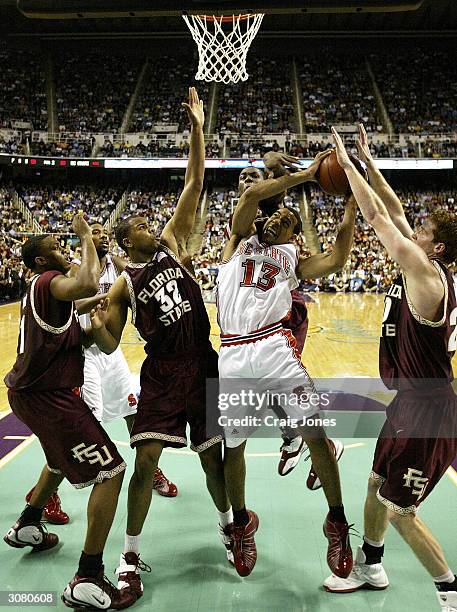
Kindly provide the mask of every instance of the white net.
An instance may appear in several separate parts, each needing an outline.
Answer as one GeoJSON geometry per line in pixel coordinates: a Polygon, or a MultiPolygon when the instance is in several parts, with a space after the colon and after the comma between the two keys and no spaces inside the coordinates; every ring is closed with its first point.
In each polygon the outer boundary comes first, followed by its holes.
{"type": "Polygon", "coordinates": [[[251,44],[258,31],[265,14],[249,14],[247,15],[232,15],[229,19],[215,16],[182,15],[192,34],[193,38],[197,45],[199,54],[199,64],[195,79],[210,82],[234,83],[247,80],[249,76],[246,70],[246,64],[247,54],[251,44]]]}

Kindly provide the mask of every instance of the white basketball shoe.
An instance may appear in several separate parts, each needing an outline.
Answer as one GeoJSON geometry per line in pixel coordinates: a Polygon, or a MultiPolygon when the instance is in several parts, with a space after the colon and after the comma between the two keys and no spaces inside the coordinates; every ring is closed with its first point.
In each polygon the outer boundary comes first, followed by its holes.
{"type": "Polygon", "coordinates": [[[284,476],[290,473],[296,466],[299,462],[302,454],[308,451],[308,447],[300,435],[292,439],[286,439],[282,445],[280,450],[281,452],[281,457],[278,466],[278,471],[279,475],[284,476]]]}
{"type": "Polygon", "coordinates": [[[457,591],[438,591],[436,594],[441,607],[441,612],[457,612],[457,591]]]}
{"type": "Polygon", "coordinates": [[[365,564],[366,558],[361,545],[357,551],[356,559],[351,572],[346,579],[340,578],[333,574],[324,581],[323,586],[328,592],[337,593],[348,593],[363,589],[372,590],[385,590],[389,585],[388,577],[381,563],[369,565],[365,564]]]}
{"type": "Polygon", "coordinates": [[[231,523],[225,527],[223,527],[218,523],[218,530],[219,536],[222,542],[226,549],[227,559],[231,565],[234,565],[233,542],[233,531],[234,525],[231,523]]]}

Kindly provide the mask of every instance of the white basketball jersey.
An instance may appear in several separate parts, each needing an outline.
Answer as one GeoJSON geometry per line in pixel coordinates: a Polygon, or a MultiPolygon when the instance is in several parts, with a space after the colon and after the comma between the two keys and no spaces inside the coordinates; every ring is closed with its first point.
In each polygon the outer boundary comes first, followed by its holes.
{"type": "Polygon", "coordinates": [[[298,286],[295,270],[298,262],[296,247],[291,244],[285,244],[270,246],[260,242],[256,234],[241,244],[231,258],[220,266],[217,281],[218,322],[223,334],[247,334],[282,320],[290,312],[292,304],[291,291],[298,286]]]}
{"type": "MultiPolygon", "coordinates": [[[[119,274],[117,269],[110,254],[106,254],[106,264],[103,270],[101,270],[99,282],[99,287],[98,294],[107,293],[111,286],[113,285],[119,274]]],[[[79,318],[80,323],[83,328],[90,327],[90,317],[89,313],[84,315],[80,315],[79,318]]]]}

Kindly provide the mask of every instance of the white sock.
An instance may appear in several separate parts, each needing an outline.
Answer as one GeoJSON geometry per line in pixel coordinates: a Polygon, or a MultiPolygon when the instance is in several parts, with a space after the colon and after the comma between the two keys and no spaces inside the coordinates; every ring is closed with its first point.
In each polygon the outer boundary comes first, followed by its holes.
{"type": "Polygon", "coordinates": [[[136,536],[131,536],[126,533],[125,532],[124,554],[128,552],[133,552],[137,554],[138,555],[139,554],[139,550],[141,534],[140,534],[136,536]]]}
{"type": "Polygon", "coordinates": [[[227,512],[221,512],[217,510],[219,518],[219,524],[223,527],[225,527],[231,523],[233,523],[233,512],[231,506],[227,512]]]}
{"type": "Polygon", "coordinates": [[[382,547],[384,544],[384,539],[383,539],[380,541],[375,541],[370,539],[365,536],[363,536],[364,541],[368,544],[374,547],[382,547]]]}
{"type": "Polygon", "coordinates": [[[433,581],[436,583],[453,583],[455,579],[454,573],[449,569],[446,573],[442,575],[437,577],[433,577],[433,581]]]}

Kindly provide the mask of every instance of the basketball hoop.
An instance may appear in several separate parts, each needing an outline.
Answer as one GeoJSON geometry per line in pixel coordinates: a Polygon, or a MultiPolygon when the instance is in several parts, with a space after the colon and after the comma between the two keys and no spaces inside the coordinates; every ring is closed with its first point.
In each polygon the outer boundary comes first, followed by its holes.
{"type": "Polygon", "coordinates": [[[195,79],[210,82],[234,83],[247,80],[249,76],[246,70],[246,58],[251,44],[258,31],[265,14],[255,13],[228,16],[190,15],[182,15],[198,47],[199,57],[199,64],[195,79]]]}

